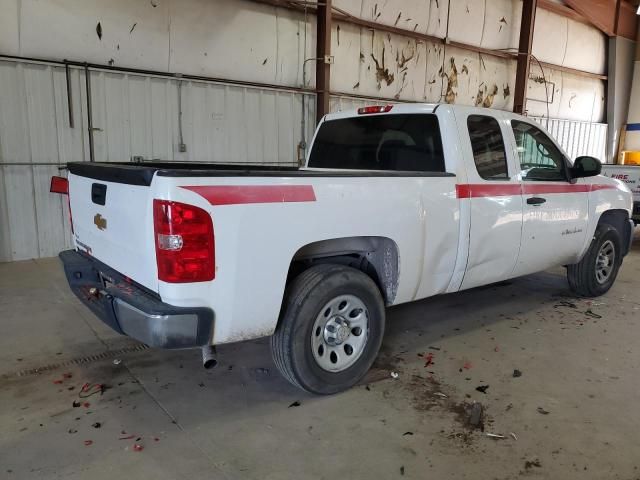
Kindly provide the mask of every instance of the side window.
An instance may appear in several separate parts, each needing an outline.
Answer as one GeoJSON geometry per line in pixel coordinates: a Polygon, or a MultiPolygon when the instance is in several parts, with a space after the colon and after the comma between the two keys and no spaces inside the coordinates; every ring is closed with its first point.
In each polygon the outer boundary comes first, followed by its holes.
{"type": "Polygon", "coordinates": [[[493,117],[478,115],[470,115],[467,120],[467,124],[475,163],[478,173],[483,179],[490,180],[500,180],[508,179],[508,169],[503,138],[498,121],[493,117]]]}
{"type": "Polygon", "coordinates": [[[528,123],[516,120],[512,120],[511,124],[515,138],[522,175],[523,180],[544,181],[566,181],[565,159],[562,153],[542,130],[528,123]]]}

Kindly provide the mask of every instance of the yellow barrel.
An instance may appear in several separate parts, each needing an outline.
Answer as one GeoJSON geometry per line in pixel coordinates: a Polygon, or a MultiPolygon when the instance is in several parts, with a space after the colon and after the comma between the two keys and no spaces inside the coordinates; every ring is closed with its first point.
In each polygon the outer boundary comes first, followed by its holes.
{"type": "Polygon", "coordinates": [[[621,163],[627,165],[640,165],[640,151],[624,151],[623,150],[622,155],[621,163]]]}

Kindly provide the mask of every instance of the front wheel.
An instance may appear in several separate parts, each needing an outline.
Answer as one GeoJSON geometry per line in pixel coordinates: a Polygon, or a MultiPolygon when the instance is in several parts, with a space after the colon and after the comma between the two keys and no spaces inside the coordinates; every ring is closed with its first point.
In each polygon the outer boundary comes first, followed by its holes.
{"type": "Polygon", "coordinates": [[[615,280],[622,261],[621,239],[617,229],[607,224],[600,224],[597,228],[590,246],[587,252],[579,263],[568,266],[567,273],[570,286],[575,293],[582,296],[593,297],[605,294],[611,287],[615,280]]]}
{"type": "Polygon", "coordinates": [[[384,305],[379,289],[372,279],[358,270],[340,265],[326,264],[312,267],[299,275],[287,289],[278,327],[271,339],[272,354],[276,365],[285,378],[298,387],[315,394],[333,394],[350,388],[363,378],[373,363],[379,351],[384,333],[385,319],[384,305]]]}

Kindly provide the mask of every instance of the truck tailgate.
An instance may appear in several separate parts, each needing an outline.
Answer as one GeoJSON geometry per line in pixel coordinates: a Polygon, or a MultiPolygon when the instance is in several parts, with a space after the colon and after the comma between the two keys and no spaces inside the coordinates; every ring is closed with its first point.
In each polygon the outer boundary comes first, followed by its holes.
{"type": "Polygon", "coordinates": [[[155,260],[155,248],[153,234],[153,221],[152,212],[153,194],[150,186],[122,183],[116,180],[107,181],[87,177],[71,172],[69,176],[69,194],[75,244],[81,250],[86,252],[110,267],[154,292],[158,292],[157,268],[155,260]]]}

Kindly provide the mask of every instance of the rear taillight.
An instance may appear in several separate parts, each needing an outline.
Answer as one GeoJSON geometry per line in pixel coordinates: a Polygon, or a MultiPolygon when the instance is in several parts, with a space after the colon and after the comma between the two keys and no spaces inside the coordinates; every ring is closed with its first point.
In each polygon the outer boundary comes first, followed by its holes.
{"type": "Polygon", "coordinates": [[[69,190],[69,186],[68,179],[63,177],[57,176],[52,176],[50,184],[50,192],[60,194],[67,195],[67,200],[69,215],[69,220],[72,234],[74,233],[72,216],[70,203],[69,190]]]}
{"type": "Polygon", "coordinates": [[[368,106],[359,108],[357,111],[358,114],[368,114],[385,113],[390,111],[393,107],[393,105],[382,105],[378,106],[368,106]]]}
{"type": "Polygon", "coordinates": [[[207,281],[213,280],[215,276],[215,258],[214,235],[212,219],[209,213],[201,208],[181,203],[155,199],[153,203],[154,226],[156,253],[159,280],[171,283],[185,283],[207,281]]]}
{"type": "Polygon", "coordinates": [[[52,176],[50,184],[50,192],[55,193],[68,195],[68,179],[63,177],[57,176],[52,176]]]}

